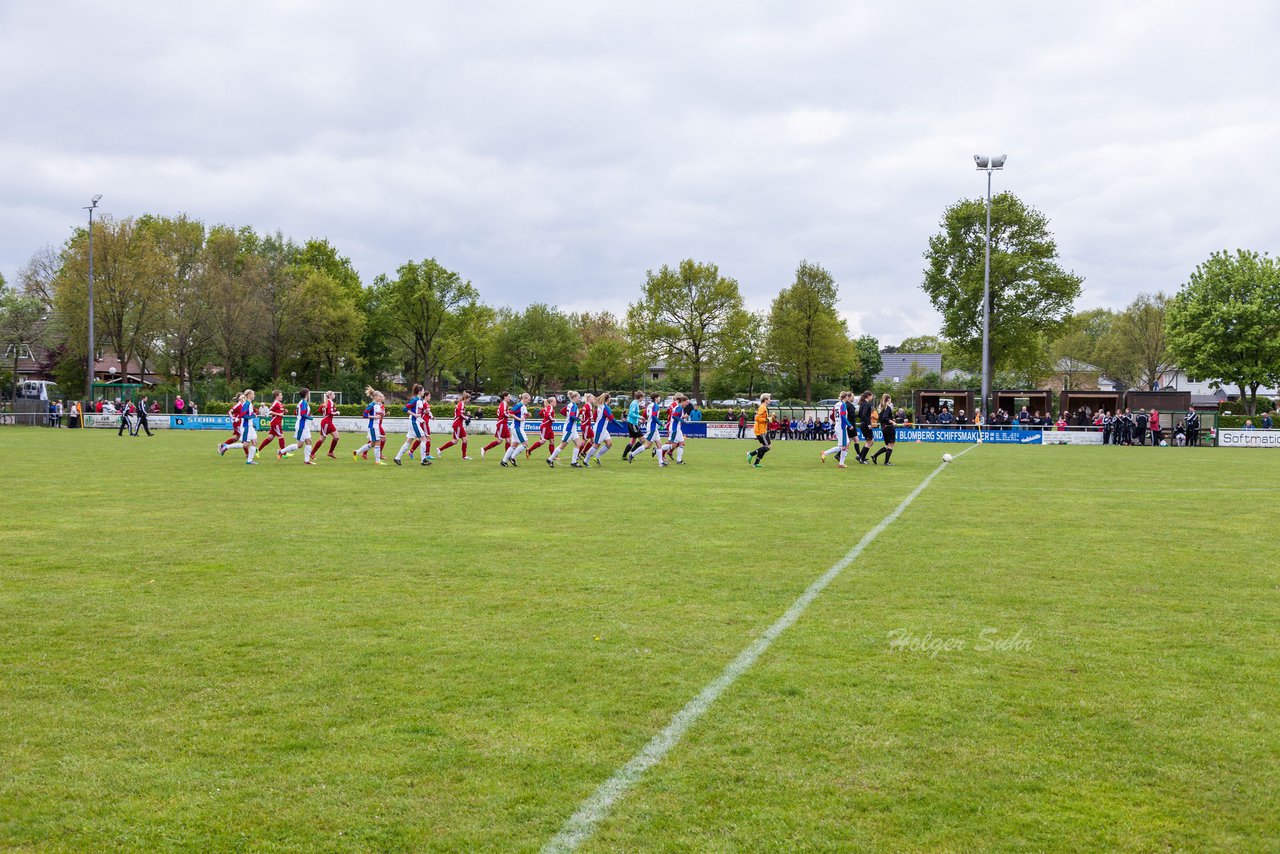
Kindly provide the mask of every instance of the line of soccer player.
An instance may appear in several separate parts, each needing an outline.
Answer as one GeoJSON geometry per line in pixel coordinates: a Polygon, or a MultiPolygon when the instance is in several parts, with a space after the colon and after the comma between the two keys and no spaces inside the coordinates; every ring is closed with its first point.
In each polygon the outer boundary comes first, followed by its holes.
{"type": "MultiPolygon", "coordinates": [[[[563,406],[556,395],[549,396],[535,415],[528,392],[513,399],[508,392],[500,395],[494,439],[481,448],[481,456],[503,445],[502,467],[517,467],[521,453],[528,460],[539,447],[548,447],[547,465],[553,468],[566,448],[572,448],[570,467],[585,468],[593,461],[598,465],[614,445],[608,425],[616,421],[609,394],[595,395],[568,391],[563,406]],[[558,417],[563,420],[558,441],[553,423],[558,417]]],[[[274,438],[278,443],[277,460],[287,459],[301,448],[305,465],[315,465],[326,438],[331,439],[327,456],[334,458],[339,435],[334,419],[337,413],[333,392],[325,393],[318,426],[319,440],[313,448],[312,415],[309,389],[303,388],[297,405],[293,443],[286,445],[283,430],[285,411],[282,392],[274,391],[272,403],[260,417],[270,417],[267,438],[257,443],[253,389],[239,394],[229,412],[235,435],[217,446],[220,456],[233,449],[244,449],[248,464],[256,464],[256,455],[267,448],[274,438]]],[[[629,463],[647,449],[661,467],[684,463],[684,424],[690,407],[687,395],[677,393],[668,407],[657,392],[646,398],[643,392],[635,391],[624,415],[628,438],[622,457],[629,463]]],[[[421,465],[432,465],[449,447],[460,446],[461,459],[469,462],[467,427],[471,420],[465,411],[471,395],[464,392],[454,406],[450,438],[432,455],[430,395],[417,383],[403,409],[410,422],[405,441],[392,460],[397,466],[422,448],[421,465]]],[[[354,460],[366,460],[372,452],[374,465],[384,465],[386,400],[384,393],[367,386],[365,394],[369,401],[363,409],[366,442],[352,453],[354,460]]]]}

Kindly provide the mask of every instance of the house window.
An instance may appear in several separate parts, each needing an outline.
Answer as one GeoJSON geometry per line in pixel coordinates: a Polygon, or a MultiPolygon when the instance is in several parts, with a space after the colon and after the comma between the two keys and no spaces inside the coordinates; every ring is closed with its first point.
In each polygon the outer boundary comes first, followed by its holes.
{"type": "Polygon", "coordinates": [[[656,372],[652,372],[651,377],[652,380],[656,381],[660,379],[659,374],[656,372]]]}

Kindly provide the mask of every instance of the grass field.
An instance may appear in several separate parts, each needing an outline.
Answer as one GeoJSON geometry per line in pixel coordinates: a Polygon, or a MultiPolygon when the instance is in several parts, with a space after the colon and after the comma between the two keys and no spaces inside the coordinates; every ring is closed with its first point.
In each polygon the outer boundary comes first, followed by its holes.
{"type": "MultiPolygon", "coordinates": [[[[255,469],[213,451],[219,434],[165,433],[132,440],[107,431],[0,430],[0,848],[42,850],[539,850],[593,791],[937,467],[944,445],[902,445],[891,469],[818,465],[819,443],[780,443],[760,471],[745,465],[746,442],[693,441],[684,467],[626,466],[615,452],[592,471],[460,461],[454,450],[432,469],[354,464],[348,435],[337,459],[313,468],[266,458],[255,469]]],[[[582,848],[588,851],[711,850],[1275,850],[1280,836],[1280,533],[1275,497],[1280,455],[1256,450],[981,446],[949,465],[622,800],[582,848]]]]}

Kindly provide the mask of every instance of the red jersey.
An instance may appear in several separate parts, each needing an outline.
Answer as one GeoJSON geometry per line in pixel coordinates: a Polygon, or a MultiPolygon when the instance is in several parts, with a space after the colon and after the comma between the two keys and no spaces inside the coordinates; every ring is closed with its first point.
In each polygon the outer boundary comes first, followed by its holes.
{"type": "Polygon", "coordinates": [[[505,400],[499,403],[497,410],[497,427],[500,429],[507,427],[509,415],[508,406],[505,400]]]}
{"type": "Polygon", "coordinates": [[[270,427],[272,429],[282,428],[283,422],[283,417],[285,413],[285,408],[281,400],[275,400],[270,407],[271,416],[270,427]]]}
{"type": "Polygon", "coordinates": [[[589,439],[593,437],[594,433],[594,407],[589,403],[584,402],[581,407],[581,430],[584,438],[589,439]]]}
{"type": "Polygon", "coordinates": [[[228,411],[228,415],[231,417],[233,424],[233,431],[239,434],[241,425],[240,409],[240,405],[236,404],[228,411]]]}
{"type": "Polygon", "coordinates": [[[540,411],[541,423],[540,427],[544,430],[551,428],[554,415],[554,410],[551,404],[547,402],[540,411]]]}
{"type": "Polygon", "coordinates": [[[455,428],[463,425],[465,417],[464,402],[460,399],[456,404],[453,419],[455,428]]]}
{"type": "Polygon", "coordinates": [[[324,403],[322,416],[324,420],[331,421],[336,413],[336,406],[332,399],[325,398],[324,403]]]}
{"type": "Polygon", "coordinates": [[[425,428],[429,430],[430,422],[433,416],[432,415],[429,402],[421,399],[418,412],[419,419],[425,428]]]}

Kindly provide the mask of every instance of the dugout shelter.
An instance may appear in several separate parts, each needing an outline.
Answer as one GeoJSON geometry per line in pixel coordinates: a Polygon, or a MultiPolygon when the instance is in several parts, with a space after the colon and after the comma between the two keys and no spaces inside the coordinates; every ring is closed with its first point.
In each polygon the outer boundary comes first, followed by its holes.
{"type": "Polygon", "coordinates": [[[962,410],[968,419],[972,419],[975,409],[975,392],[970,389],[921,389],[913,392],[913,423],[926,426],[925,414],[931,407],[940,412],[945,405],[955,417],[962,410]]]}
{"type": "Polygon", "coordinates": [[[1059,398],[1059,412],[1075,412],[1082,407],[1088,407],[1091,413],[1095,413],[1100,410],[1114,413],[1121,407],[1122,399],[1122,394],[1118,392],[1086,391],[1061,391],[1059,398]]]}
{"type": "Polygon", "coordinates": [[[1154,408],[1162,412],[1186,412],[1191,406],[1191,391],[1181,391],[1169,390],[1161,391],[1139,390],[1129,390],[1125,395],[1124,407],[1136,410],[1149,410],[1154,408]]]}
{"type": "Polygon", "coordinates": [[[1033,415],[1037,412],[1046,417],[1052,416],[1052,392],[1045,390],[1002,390],[993,392],[993,408],[1002,409],[1014,417],[1018,415],[1024,405],[1033,415]]]}

